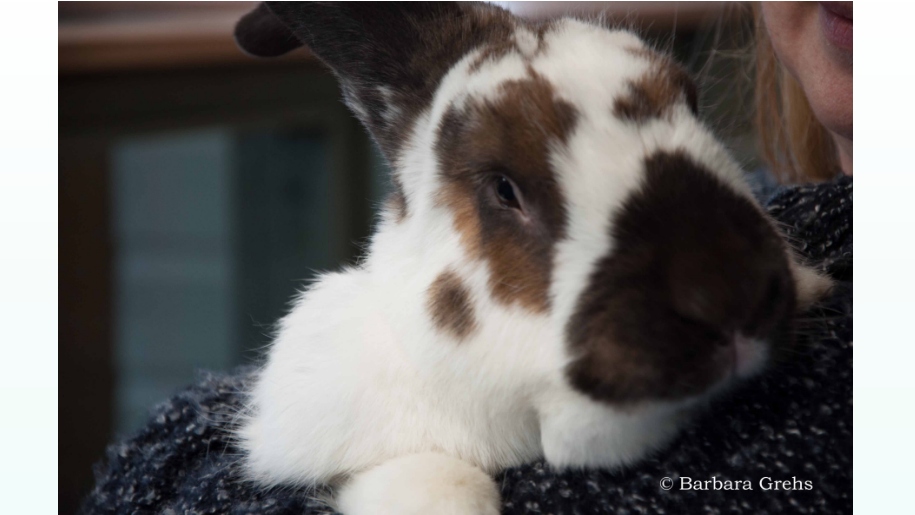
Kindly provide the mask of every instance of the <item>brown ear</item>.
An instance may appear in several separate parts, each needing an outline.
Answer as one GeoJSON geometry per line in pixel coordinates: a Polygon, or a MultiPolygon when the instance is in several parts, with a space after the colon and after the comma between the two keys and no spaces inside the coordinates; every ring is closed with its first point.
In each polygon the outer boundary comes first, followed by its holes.
{"type": "Polygon", "coordinates": [[[303,45],[331,69],[340,81],[346,103],[374,136],[384,154],[393,161],[413,118],[431,101],[440,80],[465,53],[497,33],[511,35],[512,17],[507,11],[489,4],[467,4],[452,2],[264,2],[237,24],[235,34],[240,47],[255,56],[277,56],[303,45]]]}
{"type": "Polygon", "coordinates": [[[280,56],[302,46],[302,42],[297,38],[269,8],[266,3],[261,3],[252,11],[239,20],[235,27],[234,36],[237,44],[245,53],[257,57],[275,57],[280,56]]]}

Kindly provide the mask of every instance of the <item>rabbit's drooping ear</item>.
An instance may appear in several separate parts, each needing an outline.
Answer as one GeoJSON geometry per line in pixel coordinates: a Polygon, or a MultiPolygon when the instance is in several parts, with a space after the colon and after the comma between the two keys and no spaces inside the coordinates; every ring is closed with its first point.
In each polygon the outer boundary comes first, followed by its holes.
{"type": "Polygon", "coordinates": [[[304,45],[270,10],[265,3],[261,3],[254,10],[243,17],[236,25],[234,35],[237,44],[244,52],[256,57],[278,57],[304,45]]]}
{"type": "Polygon", "coordinates": [[[291,37],[307,47],[335,72],[340,81],[347,104],[367,127],[390,159],[395,156],[415,116],[429,104],[441,78],[467,52],[495,33],[511,35],[511,15],[494,6],[470,6],[447,2],[405,2],[386,3],[364,2],[266,2],[240,21],[236,29],[236,39],[246,52],[261,56],[279,55],[296,47],[291,37]]]}

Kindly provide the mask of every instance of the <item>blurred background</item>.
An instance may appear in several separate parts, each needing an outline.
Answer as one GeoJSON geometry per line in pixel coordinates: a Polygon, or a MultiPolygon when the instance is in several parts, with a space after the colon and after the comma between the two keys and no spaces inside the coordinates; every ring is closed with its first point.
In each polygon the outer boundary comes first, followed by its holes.
{"type": "MultiPolygon", "coordinates": [[[[92,484],[91,465],[101,459],[106,443],[139,429],[151,407],[191,382],[199,369],[224,370],[256,361],[291,297],[318,271],[333,269],[357,259],[388,186],[385,164],[355,119],[343,106],[334,78],[304,49],[277,60],[255,60],[240,53],[231,37],[235,21],[254,6],[253,2],[84,2],[59,4],[59,340],[60,366],[59,512],[72,514],[92,484]]],[[[637,28],[658,46],[670,50],[699,78],[701,113],[749,171],[758,167],[752,127],[747,45],[752,33],[746,6],[705,2],[501,2],[520,15],[536,18],[570,13],[606,16],[637,28]]]]}

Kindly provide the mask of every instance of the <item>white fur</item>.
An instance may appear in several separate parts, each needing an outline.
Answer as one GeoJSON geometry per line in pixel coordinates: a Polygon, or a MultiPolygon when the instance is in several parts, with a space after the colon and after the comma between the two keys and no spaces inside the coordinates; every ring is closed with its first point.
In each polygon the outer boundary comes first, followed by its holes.
{"type": "Polygon", "coordinates": [[[614,210],[640,183],[643,157],[657,149],[689,148],[690,154],[743,194],[750,195],[737,166],[715,139],[683,106],[667,118],[637,128],[611,116],[611,106],[628,81],[647,71],[648,63],[624,49],[643,45],[634,35],[567,19],[546,36],[544,52],[537,53],[536,37],[524,29],[515,36],[522,55],[513,52],[470,73],[476,51],[466,55],[444,78],[430,108],[418,118],[395,168],[406,194],[409,215],[399,223],[389,216],[382,219],[362,266],[324,275],[297,299],[291,312],[284,318],[250,398],[251,409],[239,433],[249,475],[262,483],[312,485],[350,476],[337,501],[345,513],[498,513],[498,494],[486,474],[543,457],[555,466],[611,467],[635,461],[673,436],[694,400],[671,403],[649,403],[625,413],[591,400],[569,387],[563,373],[571,358],[564,344],[563,331],[596,261],[612,249],[608,228],[614,210]],[[453,214],[433,201],[440,184],[434,147],[437,125],[450,105],[473,99],[496,99],[502,82],[527,77],[529,65],[552,83],[559,97],[575,106],[582,115],[565,148],[554,147],[551,157],[568,209],[567,237],[556,246],[550,313],[539,314],[494,301],[489,294],[489,268],[467,254],[453,225],[453,214]],[[426,308],[428,286],[445,269],[455,270],[469,291],[477,318],[477,329],[461,343],[433,326],[426,308]]]}
{"type": "Polygon", "coordinates": [[[358,475],[343,487],[338,497],[338,509],[348,515],[461,515],[465,514],[498,515],[500,508],[498,492],[493,482],[483,471],[463,461],[438,453],[424,453],[395,458],[358,475]],[[416,485],[429,485],[418,489],[416,485]]]}

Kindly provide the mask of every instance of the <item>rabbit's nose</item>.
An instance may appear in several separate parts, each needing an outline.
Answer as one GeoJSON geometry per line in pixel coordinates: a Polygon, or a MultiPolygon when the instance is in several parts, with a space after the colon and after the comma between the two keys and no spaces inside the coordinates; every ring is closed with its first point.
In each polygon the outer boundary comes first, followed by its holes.
{"type": "Polygon", "coordinates": [[[742,249],[729,255],[725,253],[694,253],[689,257],[674,256],[669,275],[669,285],[673,310],[680,316],[693,321],[721,334],[730,336],[739,333],[755,336],[765,336],[789,310],[792,296],[790,274],[781,247],[764,242],[743,242],[742,249]],[[718,262],[723,259],[728,263],[718,262]]]}
{"type": "Polygon", "coordinates": [[[773,320],[784,315],[793,301],[793,283],[790,275],[785,245],[775,228],[751,199],[729,186],[714,173],[682,152],[667,153],[659,152],[646,159],[645,185],[629,199],[616,217],[614,233],[620,254],[628,253],[634,265],[655,281],[659,291],[654,296],[668,311],[697,325],[697,331],[707,333],[716,339],[725,332],[744,331],[751,335],[763,332],[776,324],[773,320]]]}
{"type": "Polygon", "coordinates": [[[748,337],[740,333],[736,333],[731,341],[730,347],[733,353],[732,372],[735,376],[744,377],[751,375],[759,370],[765,362],[768,347],[756,340],[748,337]]]}
{"type": "Polygon", "coordinates": [[[720,340],[720,345],[713,353],[711,359],[724,372],[725,376],[748,377],[759,371],[765,364],[769,350],[769,346],[761,340],[747,336],[741,332],[735,332],[720,340]]]}

